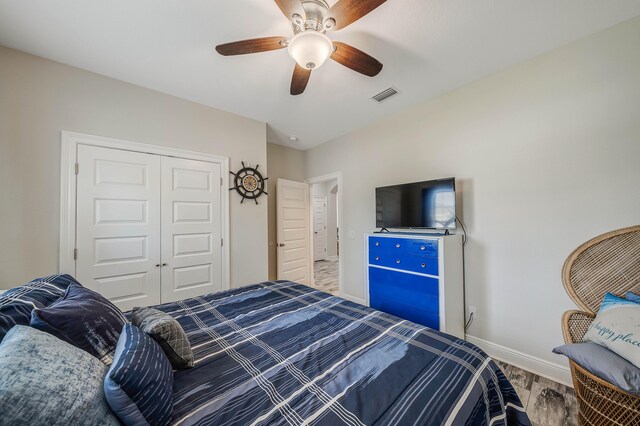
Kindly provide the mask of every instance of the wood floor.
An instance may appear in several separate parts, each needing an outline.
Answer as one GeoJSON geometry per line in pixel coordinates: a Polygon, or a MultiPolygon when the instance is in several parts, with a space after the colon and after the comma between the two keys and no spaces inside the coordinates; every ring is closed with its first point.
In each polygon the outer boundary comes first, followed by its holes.
{"type": "Polygon", "coordinates": [[[505,363],[496,361],[517,392],[534,426],[569,426],[578,425],[577,419],[578,407],[573,389],[566,386],[505,363]]]}

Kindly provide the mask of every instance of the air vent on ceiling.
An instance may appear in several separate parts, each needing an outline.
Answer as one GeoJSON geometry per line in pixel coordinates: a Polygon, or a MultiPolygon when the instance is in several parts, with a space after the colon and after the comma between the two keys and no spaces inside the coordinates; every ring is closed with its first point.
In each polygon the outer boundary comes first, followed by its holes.
{"type": "Polygon", "coordinates": [[[390,87],[375,95],[371,98],[380,103],[398,94],[398,90],[392,87],[390,87]]]}

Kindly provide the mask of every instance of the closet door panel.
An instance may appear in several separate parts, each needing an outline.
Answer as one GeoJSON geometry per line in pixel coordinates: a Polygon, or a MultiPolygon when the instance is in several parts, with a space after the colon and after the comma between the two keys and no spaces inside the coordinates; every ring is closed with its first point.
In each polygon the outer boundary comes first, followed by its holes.
{"type": "Polygon", "coordinates": [[[85,145],[78,145],[79,172],[77,176],[76,232],[78,255],[76,266],[76,277],[83,285],[100,293],[124,310],[137,306],[160,304],[160,268],[156,266],[160,259],[160,157],[153,155],[85,145]]]}
{"type": "Polygon", "coordinates": [[[162,258],[161,299],[163,303],[179,300],[222,290],[221,203],[221,169],[219,164],[168,157],[162,157],[161,236],[162,258]]]}

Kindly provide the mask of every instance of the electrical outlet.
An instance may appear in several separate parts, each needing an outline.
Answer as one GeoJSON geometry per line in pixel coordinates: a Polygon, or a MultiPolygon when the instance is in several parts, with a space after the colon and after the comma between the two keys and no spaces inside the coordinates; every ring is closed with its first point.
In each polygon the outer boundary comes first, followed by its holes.
{"type": "Polygon", "coordinates": [[[472,317],[471,316],[472,314],[474,319],[477,319],[477,308],[474,306],[469,306],[468,309],[468,318],[472,317]]]}

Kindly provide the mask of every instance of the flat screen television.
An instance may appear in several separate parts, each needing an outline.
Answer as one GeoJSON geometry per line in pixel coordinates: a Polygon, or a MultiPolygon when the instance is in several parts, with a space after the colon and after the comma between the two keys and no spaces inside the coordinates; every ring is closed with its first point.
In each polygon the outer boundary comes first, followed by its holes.
{"type": "Polygon", "coordinates": [[[455,178],[434,180],[376,188],[376,227],[381,228],[418,228],[451,230],[456,228],[456,211],[455,178]]]}

